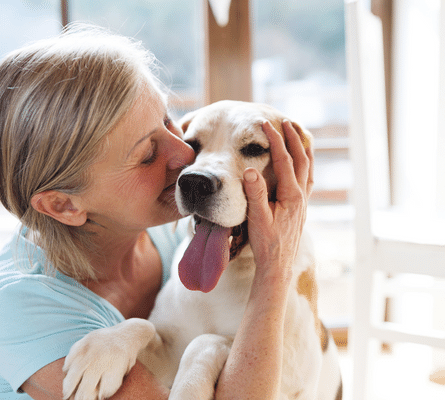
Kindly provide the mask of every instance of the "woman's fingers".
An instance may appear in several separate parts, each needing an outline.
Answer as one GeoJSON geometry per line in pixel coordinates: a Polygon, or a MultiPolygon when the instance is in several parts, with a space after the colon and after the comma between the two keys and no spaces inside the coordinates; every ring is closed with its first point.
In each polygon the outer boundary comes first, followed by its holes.
{"type": "Polygon", "coordinates": [[[286,148],[285,143],[279,132],[273,127],[269,121],[265,121],[262,126],[264,132],[268,138],[270,145],[270,154],[271,156],[273,169],[277,179],[277,190],[276,194],[278,202],[282,202],[293,198],[298,188],[294,179],[289,179],[290,176],[294,176],[295,172],[292,158],[286,148]]]}
{"type": "Polygon", "coordinates": [[[283,123],[284,139],[279,132],[275,130],[269,121],[263,122],[263,130],[268,138],[270,143],[270,149],[274,172],[277,178],[277,201],[282,202],[287,200],[294,201],[296,197],[301,197],[301,190],[306,197],[312,189],[313,173],[313,160],[312,149],[310,145],[304,146],[303,141],[308,142],[308,139],[303,135],[302,131],[298,132],[288,120],[283,123]]]}
{"type": "Polygon", "coordinates": [[[283,129],[287,148],[293,159],[294,163],[294,168],[297,179],[298,182],[307,195],[308,198],[312,190],[313,185],[314,163],[313,148],[310,134],[304,133],[303,129],[296,124],[286,120],[283,123],[283,129]]]}
{"type": "Polygon", "coordinates": [[[264,179],[256,169],[252,168],[247,168],[244,172],[244,188],[249,206],[249,220],[258,221],[270,222],[271,216],[267,193],[267,187],[264,179]]]}

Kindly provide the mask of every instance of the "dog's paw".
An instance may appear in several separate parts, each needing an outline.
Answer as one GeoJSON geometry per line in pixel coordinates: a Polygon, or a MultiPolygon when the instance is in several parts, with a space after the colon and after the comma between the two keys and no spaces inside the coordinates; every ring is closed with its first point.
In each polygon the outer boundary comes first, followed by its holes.
{"type": "Polygon", "coordinates": [[[195,338],[187,347],[181,359],[178,371],[175,378],[170,394],[169,400],[210,400],[214,398],[214,391],[216,382],[229,354],[233,340],[232,338],[213,334],[205,334],[195,338]]]}
{"type": "Polygon", "coordinates": [[[124,376],[129,372],[136,362],[139,351],[146,347],[155,334],[155,328],[149,321],[141,319],[130,319],[113,327],[100,329],[90,333],[73,345],[65,361],[63,369],[66,374],[63,384],[63,393],[64,399],[77,400],[91,400],[104,399],[112,396],[121,387],[124,376]]]}

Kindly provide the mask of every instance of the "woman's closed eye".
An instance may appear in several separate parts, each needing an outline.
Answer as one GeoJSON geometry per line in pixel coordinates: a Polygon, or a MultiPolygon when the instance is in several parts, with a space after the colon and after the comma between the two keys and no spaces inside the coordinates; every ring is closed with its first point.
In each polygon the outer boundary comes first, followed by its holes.
{"type": "Polygon", "coordinates": [[[147,153],[142,162],[142,164],[146,165],[150,165],[156,160],[157,154],[157,146],[155,141],[151,141],[150,144],[150,146],[147,153]]]}
{"type": "MultiPolygon", "coordinates": [[[[145,165],[150,165],[156,160],[157,156],[157,142],[151,139],[149,148],[146,155],[141,163],[145,165]]],[[[176,128],[172,119],[167,115],[163,118],[163,123],[166,128],[173,133],[176,134],[176,128]]]]}

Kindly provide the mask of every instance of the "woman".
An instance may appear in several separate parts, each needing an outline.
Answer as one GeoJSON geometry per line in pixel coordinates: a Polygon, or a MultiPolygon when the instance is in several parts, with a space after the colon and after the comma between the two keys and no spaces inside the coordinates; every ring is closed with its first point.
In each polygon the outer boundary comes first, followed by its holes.
{"type": "MultiPolygon", "coordinates": [[[[175,182],[182,167],[194,161],[194,151],[181,139],[182,133],[169,117],[164,94],[152,71],[153,58],[138,45],[125,38],[108,34],[98,29],[73,27],[59,37],[39,42],[10,54],[0,65],[0,201],[22,221],[22,229],[0,253],[0,399],[5,392],[8,399],[62,399],[63,360],[73,344],[92,330],[114,325],[128,318],[148,318],[156,295],[167,278],[173,251],[184,235],[184,224],[180,223],[175,233],[169,223],[180,218],[174,199],[175,182]]],[[[268,204],[265,181],[253,168],[244,173],[244,187],[249,204],[249,235],[257,267],[249,303],[229,357],[218,383],[216,398],[276,399],[280,383],[283,322],[295,245],[299,241],[312,182],[312,155],[305,152],[297,134],[290,124],[285,123],[286,141],[265,121],[263,128],[270,141],[274,169],[278,178],[277,203],[268,204]]],[[[113,399],[168,399],[168,391],[138,362],[129,373],[113,399]]]]}

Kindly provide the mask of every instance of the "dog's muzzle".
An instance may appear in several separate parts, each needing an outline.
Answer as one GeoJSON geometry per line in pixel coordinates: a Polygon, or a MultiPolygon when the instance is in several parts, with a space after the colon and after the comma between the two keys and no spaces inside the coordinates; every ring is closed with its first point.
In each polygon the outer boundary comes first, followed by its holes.
{"type": "Polygon", "coordinates": [[[211,291],[215,286],[230,260],[237,256],[248,241],[247,228],[247,219],[240,225],[233,227],[224,227],[212,221],[208,214],[214,205],[213,201],[222,186],[222,181],[216,176],[208,172],[194,172],[184,172],[178,179],[181,206],[189,213],[194,214],[195,222],[195,233],[179,264],[178,269],[179,276],[183,284],[190,290],[199,290],[205,292],[211,291]]]}

